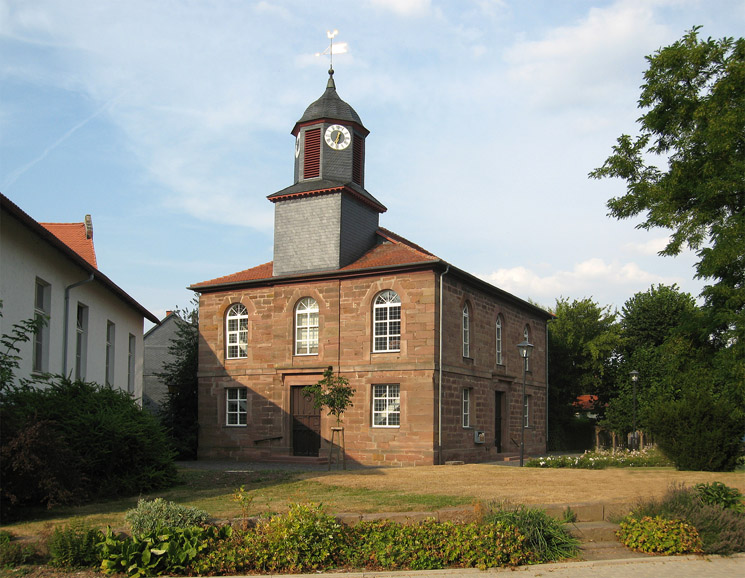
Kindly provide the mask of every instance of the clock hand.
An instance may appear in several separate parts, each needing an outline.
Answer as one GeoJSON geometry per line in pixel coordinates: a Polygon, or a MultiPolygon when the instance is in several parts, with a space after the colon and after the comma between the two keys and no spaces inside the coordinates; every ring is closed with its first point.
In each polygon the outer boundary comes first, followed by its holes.
{"type": "Polygon", "coordinates": [[[334,144],[338,144],[339,140],[341,137],[342,133],[339,131],[337,134],[337,136],[334,142],[336,143],[334,144]]]}

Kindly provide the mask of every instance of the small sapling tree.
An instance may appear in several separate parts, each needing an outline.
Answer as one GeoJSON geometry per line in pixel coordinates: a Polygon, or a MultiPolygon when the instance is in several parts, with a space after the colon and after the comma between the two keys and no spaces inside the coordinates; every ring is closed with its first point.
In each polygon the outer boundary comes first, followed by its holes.
{"type": "Polygon", "coordinates": [[[342,417],[347,408],[353,406],[351,400],[356,390],[350,386],[347,379],[338,374],[335,375],[330,365],[324,372],[324,377],[315,384],[304,387],[303,392],[312,398],[315,409],[327,408],[329,410],[327,415],[335,415],[337,427],[341,427],[342,417]]]}

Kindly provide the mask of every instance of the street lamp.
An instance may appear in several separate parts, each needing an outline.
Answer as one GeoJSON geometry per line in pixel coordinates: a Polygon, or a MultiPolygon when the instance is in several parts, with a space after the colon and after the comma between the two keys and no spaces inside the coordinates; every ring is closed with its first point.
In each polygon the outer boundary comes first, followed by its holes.
{"type": "Polygon", "coordinates": [[[637,384],[639,377],[639,372],[636,370],[631,370],[629,374],[631,379],[633,383],[633,421],[632,444],[634,450],[638,449],[637,444],[637,408],[636,410],[637,402],[637,384]]]}
{"type": "Polygon", "coordinates": [[[523,373],[522,396],[521,440],[520,447],[520,465],[522,468],[524,461],[524,444],[526,412],[526,376],[527,366],[533,346],[533,345],[526,340],[523,341],[516,346],[523,361],[523,373]]]}

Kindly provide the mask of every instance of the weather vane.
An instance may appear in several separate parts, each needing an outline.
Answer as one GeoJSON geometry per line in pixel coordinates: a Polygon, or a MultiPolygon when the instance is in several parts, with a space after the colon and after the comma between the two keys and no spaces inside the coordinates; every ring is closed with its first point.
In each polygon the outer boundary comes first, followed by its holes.
{"type": "Polygon", "coordinates": [[[340,54],[347,53],[348,49],[348,45],[345,41],[344,43],[337,43],[335,47],[333,41],[339,30],[334,30],[332,31],[327,31],[327,36],[329,39],[329,47],[321,53],[316,53],[316,56],[320,56],[328,54],[330,61],[330,71],[333,71],[333,53],[340,54]]]}

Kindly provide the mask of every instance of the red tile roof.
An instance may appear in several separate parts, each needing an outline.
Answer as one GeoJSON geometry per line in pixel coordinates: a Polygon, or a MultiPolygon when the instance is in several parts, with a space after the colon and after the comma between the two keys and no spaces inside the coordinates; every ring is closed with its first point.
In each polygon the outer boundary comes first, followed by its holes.
{"type": "Polygon", "coordinates": [[[39,223],[46,229],[91,265],[97,269],[97,263],[93,241],[92,230],[89,237],[87,232],[86,223],[39,223]]]}
{"type": "MultiPolygon", "coordinates": [[[[388,230],[380,228],[377,232],[381,242],[367,252],[354,262],[336,271],[349,272],[367,269],[374,269],[419,264],[427,262],[440,262],[439,258],[419,246],[388,230]]],[[[194,284],[189,288],[197,291],[216,286],[269,279],[273,278],[273,263],[269,262],[237,273],[194,284]]],[[[323,271],[324,275],[335,271],[323,271]]]]}

